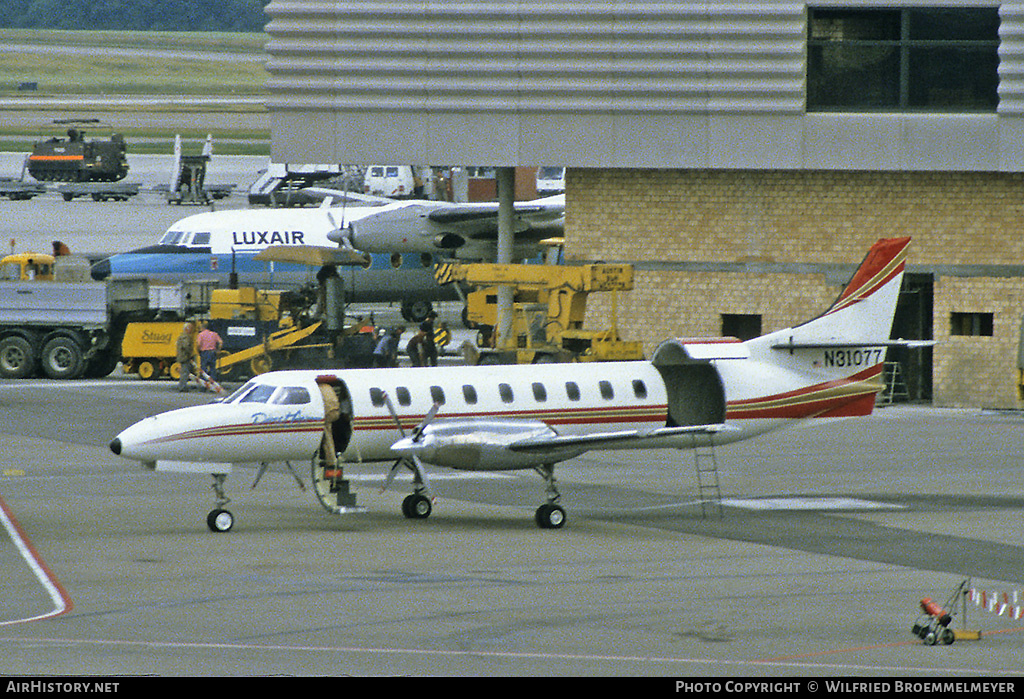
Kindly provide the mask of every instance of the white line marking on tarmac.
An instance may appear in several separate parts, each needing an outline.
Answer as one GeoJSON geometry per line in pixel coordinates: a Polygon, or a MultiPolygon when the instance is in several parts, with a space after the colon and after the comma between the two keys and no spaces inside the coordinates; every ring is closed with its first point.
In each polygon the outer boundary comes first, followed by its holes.
{"type": "Polygon", "coordinates": [[[13,515],[9,510],[4,500],[0,496],[0,519],[16,547],[53,602],[54,610],[35,616],[19,619],[0,621],[1,626],[40,620],[57,616],[66,612],[72,608],[73,604],[59,584],[49,571],[30,543],[21,531],[13,515]]]}
{"type": "MultiPolygon", "coordinates": [[[[929,675],[941,674],[968,674],[1017,676],[1023,674],[1018,670],[998,670],[963,667],[916,667],[885,665],[801,662],[788,660],[738,660],[707,658],[571,653],[555,653],[503,651],[380,648],[321,645],[274,645],[230,643],[134,641],[102,639],[71,639],[15,637],[0,637],[0,641],[33,645],[50,644],[56,647],[94,646],[99,647],[130,647],[156,649],[169,649],[181,651],[232,650],[267,652],[288,652],[353,653],[375,655],[399,655],[429,657],[481,657],[534,660],[625,662],[633,663],[688,664],[706,666],[816,668],[842,670],[914,672],[929,675]]],[[[907,645],[915,642],[907,640],[907,645]]]]}
{"type": "Polygon", "coordinates": [[[749,499],[727,498],[721,501],[722,505],[754,510],[867,510],[892,509],[906,509],[902,505],[883,503],[847,497],[778,497],[776,498],[753,498],[749,499]]]}

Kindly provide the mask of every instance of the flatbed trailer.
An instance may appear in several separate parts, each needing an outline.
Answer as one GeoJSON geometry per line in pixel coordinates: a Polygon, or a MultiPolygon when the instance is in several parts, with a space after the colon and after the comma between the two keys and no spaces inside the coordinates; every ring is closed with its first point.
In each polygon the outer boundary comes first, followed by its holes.
{"type": "Polygon", "coordinates": [[[138,195],[141,185],[140,183],[111,182],[76,182],[62,184],[57,187],[57,191],[61,194],[65,201],[70,201],[80,196],[89,196],[95,201],[106,201],[110,200],[121,201],[127,201],[129,197],[138,195]]]}
{"type": "Polygon", "coordinates": [[[0,177],[0,196],[7,197],[12,200],[28,200],[35,196],[43,194],[47,191],[43,183],[25,181],[18,179],[4,177],[0,177]]]}

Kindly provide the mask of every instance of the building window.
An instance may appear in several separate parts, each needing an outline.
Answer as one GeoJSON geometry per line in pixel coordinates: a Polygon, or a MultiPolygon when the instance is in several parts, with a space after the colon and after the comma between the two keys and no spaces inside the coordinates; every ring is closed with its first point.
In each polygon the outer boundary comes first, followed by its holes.
{"type": "Polygon", "coordinates": [[[721,320],[722,336],[727,337],[734,337],[742,341],[758,337],[762,334],[762,318],[760,314],[721,314],[721,320]]]}
{"type": "Polygon", "coordinates": [[[899,9],[808,8],[807,111],[872,111],[993,112],[997,109],[999,26],[998,7],[920,7],[899,9]]]}
{"type": "Polygon", "coordinates": [[[965,313],[953,312],[951,315],[950,334],[964,336],[993,336],[994,318],[993,313],[965,313]]]}

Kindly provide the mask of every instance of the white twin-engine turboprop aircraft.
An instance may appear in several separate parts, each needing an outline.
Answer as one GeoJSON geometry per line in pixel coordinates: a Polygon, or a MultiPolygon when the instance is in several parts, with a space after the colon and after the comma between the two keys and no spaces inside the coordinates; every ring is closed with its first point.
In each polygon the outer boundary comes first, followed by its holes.
{"type": "Polygon", "coordinates": [[[413,471],[414,492],[402,503],[406,518],[427,518],[433,506],[425,464],[469,471],[537,470],[547,482],[547,501],[535,513],[539,527],[560,528],[566,519],[555,484],[554,464],[595,449],[695,448],[741,441],[807,418],[869,415],[882,385],[881,376],[886,347],[906,342],[889,340],[910,238],[878,240],[830,310],[812,321],[743,342],[734,339],[668,340],[659,346],[650,361],[275,372],[255,377],[223,402],[174,410],[144,419],[120,433],[110,445],[114,453],[161,470],[213,474],[218,500],[207,521],[214,531],[230,530],[234,518],[224,508],[223,480],[234,464],[265,464],[312,460],[315,490],[322,505],[333,513],[357,509],[341,470],[321,449],[329,427],[338,463],[361,461],[394,462],[385,480],[385,489],[401,466],[413,471]],[[325,424],[325,386],[338,398],[339,419],[325,424]]]}

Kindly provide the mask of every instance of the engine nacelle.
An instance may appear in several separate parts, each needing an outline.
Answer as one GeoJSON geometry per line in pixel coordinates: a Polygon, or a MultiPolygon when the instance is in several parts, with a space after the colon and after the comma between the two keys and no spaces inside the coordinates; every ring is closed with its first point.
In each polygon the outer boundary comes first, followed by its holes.
{"type": "Polygon", "coordinates": [[[551,460],[549,454],[519,453],[509,450],[509,445],[524,440],[541,440],[558,437],[556,431],[541,421],[509,421],[485,419],[446,421],[442,424],[425,426],[421,434],[404,438],[392,445],[391,450],[405,456],[416,456],[425,463],[454,469],[473,470],[512,470],[538,466],[551,460]]]}
{"type": "Polygon", "coordinates": [[[456,249],[465,245],[466,241],[462,236],[452,233],[442,233],[434,237],[433,242],[436,247],[443,249],[456,249]]]}

